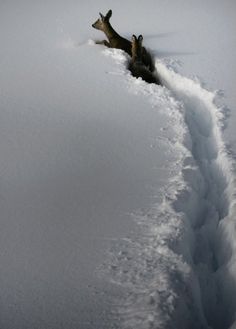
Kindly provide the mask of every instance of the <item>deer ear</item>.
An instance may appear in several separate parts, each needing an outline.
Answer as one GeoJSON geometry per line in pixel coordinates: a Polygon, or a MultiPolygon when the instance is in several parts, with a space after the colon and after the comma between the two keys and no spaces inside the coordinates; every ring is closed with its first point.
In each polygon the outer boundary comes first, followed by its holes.
{"type": "Polygon", "coordinates": [[[105,18],[103,14],[99,13],[100,16],[102,20],[102,22],[105,18]]]}
{"type": "Polygon", "coordinates": [[[138,40],[140,43],[143,41],[143,36],[141,35],[139,35],[138,40]]]}
{"type": "Polygon", "coordinates": [[[109,10],[106,15],[106,19],[109,20],[111,18],[112,14],[112,10],[109,10]]]}
{"type": "Polygon", "coordinates": [[[137,40],[136,36],[133,34],[132,36],[132,40],[133,42],[137,40]]]}

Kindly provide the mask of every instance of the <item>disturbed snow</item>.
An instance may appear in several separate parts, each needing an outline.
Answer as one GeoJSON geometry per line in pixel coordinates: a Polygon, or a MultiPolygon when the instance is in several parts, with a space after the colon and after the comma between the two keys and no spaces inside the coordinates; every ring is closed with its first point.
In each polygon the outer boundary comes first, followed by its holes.
{"type": "Polygon", "coordinates": [[[218,94],[207,90],[198,82],[182,76],[176,72],[175,63],[168,61],[156,60],[156,70],[164,86],[148,85],[140,79],[133,78],[125,68],[127,57],[121,50],[104,50],[105,55],[113,57],[116,63],[116,74],[124,74],[124,80],[131,93],[144,95],[154,108],[169,118],[169,123],[174,131],[174,136],[168,136],[168,126],[162,129],[167,131],[164,142],[171,152],[175,152],[177,159],[172,165],[172,176],[162,190],[162,201],[152,205],[149,210],[141,210],[134,213],[133,218],[140,228],[139,236],[130,236],[114,244],[109,253],[108,260],[98,270],[99,274],[108,277],[113,283],[125,288],[126,293],[115,302],[116,306],[115,318],[122,328],[208,328],[225,329],[234,326],[236,306],[235,261],[235,231],[233,218],[235,199],[235,178],[233,172],[233,162],[228,153],[222,135],[227,113],[217,105],[218,94]]]}

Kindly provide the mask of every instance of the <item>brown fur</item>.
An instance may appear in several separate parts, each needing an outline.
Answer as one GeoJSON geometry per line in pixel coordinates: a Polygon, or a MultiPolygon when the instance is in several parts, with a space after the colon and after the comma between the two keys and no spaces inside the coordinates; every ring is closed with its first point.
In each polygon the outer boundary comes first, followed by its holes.
{"type": "Polygon", "coordinates": [[[132,44],[131,48],[132,52],[132,57],[129,68],[133,76],[137,78],[141,77],[143,80],[149,83],[153,83],[160,84],[159,81],[142,61],[143,53],[142,55],[143,50],[142,43],[143,39],[142,35],[139,35],[138,39],[135,35],[133,35],[132,40],[132,44]]]}
{"type": "MultiPolygon", "coordinates": [[[[131,43],[130,41],[120,36],[113,28],[110,23],[110,19],[112,15],[112,10],[109,10],[107,14],[105,16],[100,13],[100,18],[91,26],[93,27],[104,32],[108,40],[104,40],[96,42],[98,44],[103,44],[108,47],[121,49],[123,50],[131,56],[132,56],[131,43]]],[[[142,60],[149,69],[150,71],[154,71],[155,68],[153,62],[151,55],[147,51],[143,46],[142,48],[142,60]]]]}

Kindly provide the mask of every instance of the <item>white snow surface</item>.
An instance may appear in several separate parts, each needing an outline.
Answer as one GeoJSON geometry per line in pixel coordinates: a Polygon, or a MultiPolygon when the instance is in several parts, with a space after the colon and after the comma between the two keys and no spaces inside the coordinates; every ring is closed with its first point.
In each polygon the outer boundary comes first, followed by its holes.
{"type": "Polygon", "coordinates": [[[235,4],[233,0],[219,1],[168,0],[126,1],[124,5],[108,0],[103,0],[98,3],[68,0],[42,2],[1,2],[0,96],[1,100],[0,125],[0,265],[0,329],[60,328],[73,329],[152,329],[232,329],[236,327],[236,213],[235,134],[233,127],[236,121],[235,66],[236,47],[235,38],[235,4]],[[105,14],[109,8],[113,9],[112,24],[119,33],[128,38],[133,34],[143,34],[145,44],[153,53],[157,73],[162,82],[161,86],[146,83],[140,79],[133,78],[127,68],[129,56],[120,50],[107,48],[95,44],[94,40],[104,39],[102,32],[92,29],[91,25],[98,17],[99,10],[105,14]]]}

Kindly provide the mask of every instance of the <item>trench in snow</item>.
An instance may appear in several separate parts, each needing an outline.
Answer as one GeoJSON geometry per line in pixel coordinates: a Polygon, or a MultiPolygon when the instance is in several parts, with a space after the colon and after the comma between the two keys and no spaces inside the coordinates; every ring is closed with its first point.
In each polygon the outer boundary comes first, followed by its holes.
{"type": "MultiPolygon", "coordinates": [[[[106,273],[113,282],[123,288],[124,294],[114,305],[117,328],[128,329],[172,329],[176,328],[189,329],[229,329],[235,320],[236,306],[236,265],[235,225],[234,215],[236,206],[235,197],[235,180],[233,170],[233,164],[222,137],[222,129],[225,119],[223,111],[215,105],[215,94],[203,88],[199,83],[178,74],[157,60],[156,68],[164,87],[149,85],[140,81],[134,86],[134,93],[142,93],[146,95],[154,107],[165,112],[171,118],[176,135],[177,141],[172,147],[174,152],[180,155],[175,167],[180,171],[170,181],[163,192],[163,202],[154,206],[148,212],[134,215],[135,219],[141,226],[140,236],[130,237],[117,242],[112,248],[106,264],[99,270],[106,273]]],[[[115,58],[121,74],[125,74],[124,65],[128,58],[121,51],[112,49],[105,52],[115,58]]],[[[135,80],[129,77],[131,86],[135,80]]]]}
{"type": "MultiPolygon", "coordinates": [[[[175,73],[162,64],[157,65],[157,69],[161,74],[163,84],[171,90],[183,107],[183,114],[190,138],[190,142],[187,146],[193,157],[194,163],[185,163],[182,171],[184,179],[191,188],[191,192],[184,201],[186,190],[182,191],[174,204],[176,212],[184,212],[190,222],[193,231],[194,243],[192,250],[192,266],[199,283],[199,291],[203,316],[208,327],[215,329],[228,329],[232,323],[235,310],[233,303],[225,289],[225,281],[230,280],[227,274],[227,263],[221,256],[221,250],[229,249],[230,242],[227,237],[222,235],[220,228],[220,222],[230,216],[230,207],[233,200],[233,180],[232,168],[222,136],[222,120],[224,116],[214,103],[215,94],[201,87],[200,84],[175,73]]],[[[230,284],[233,292],[235,288],[234,280],[230,284]]],[[[230,254],[225,256],[230,259],[230,254]]]]}

